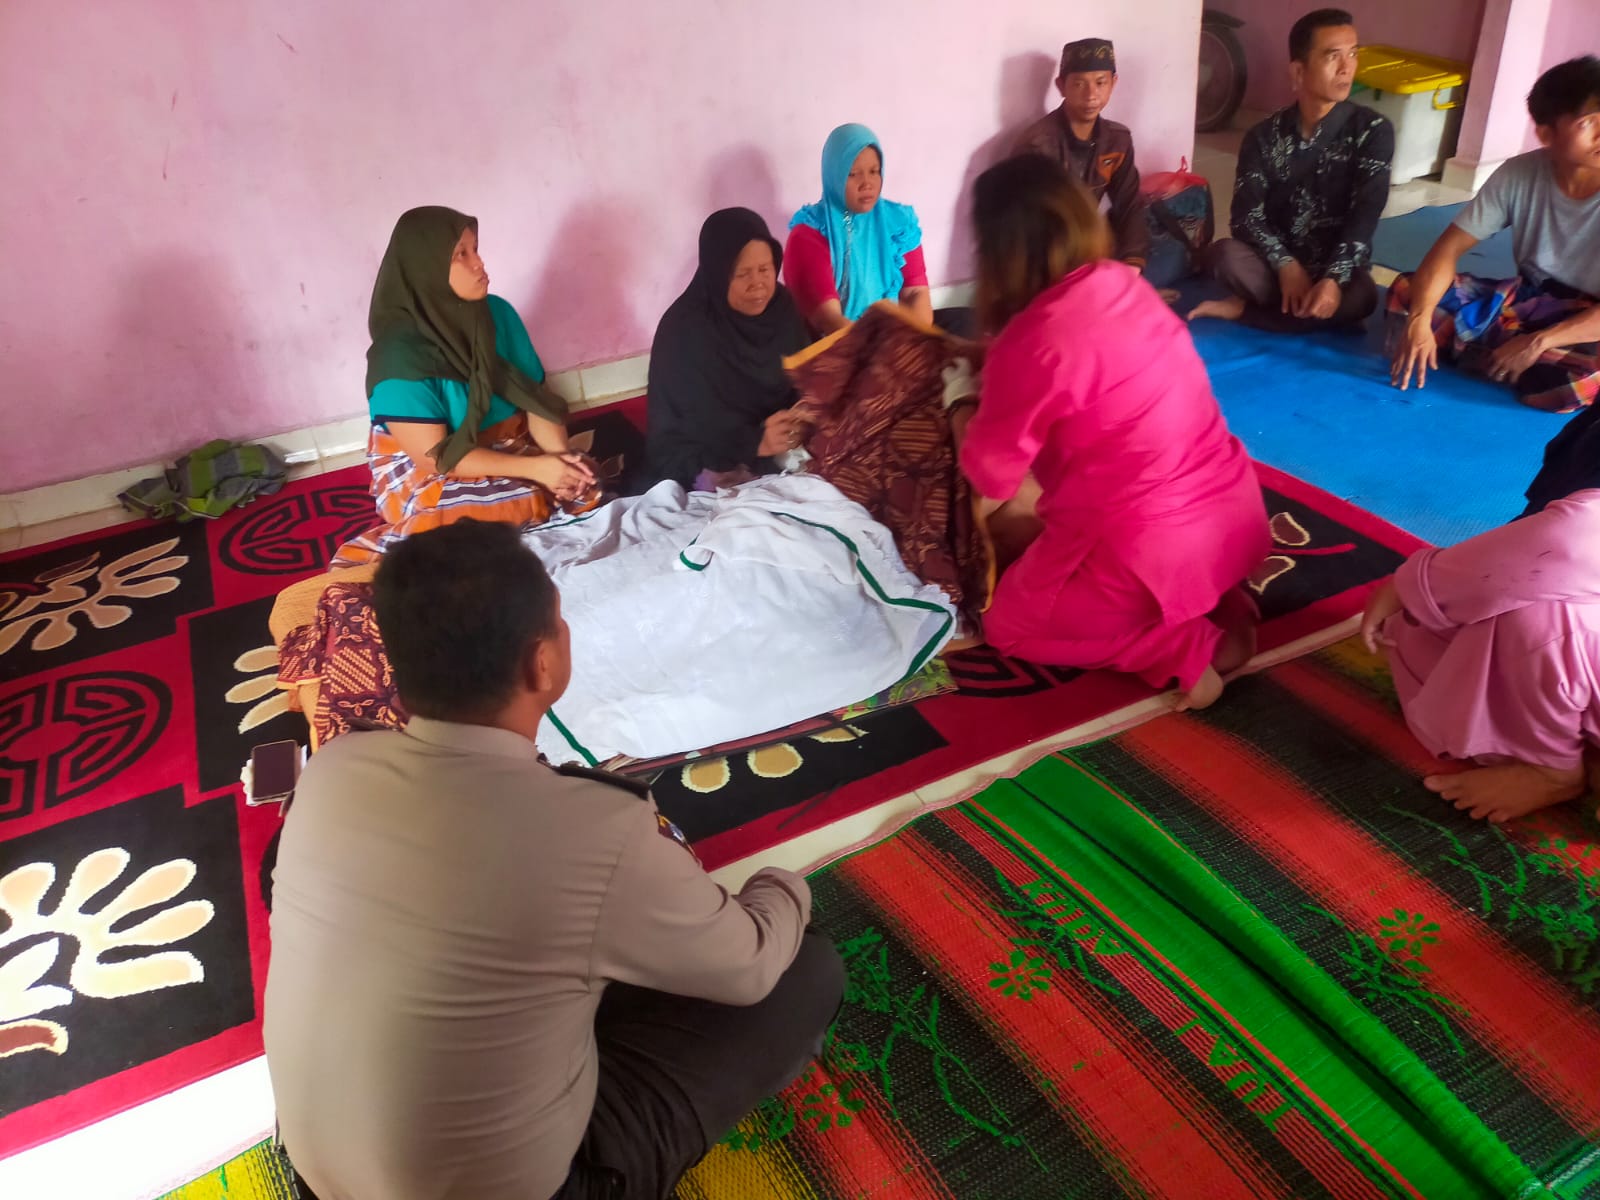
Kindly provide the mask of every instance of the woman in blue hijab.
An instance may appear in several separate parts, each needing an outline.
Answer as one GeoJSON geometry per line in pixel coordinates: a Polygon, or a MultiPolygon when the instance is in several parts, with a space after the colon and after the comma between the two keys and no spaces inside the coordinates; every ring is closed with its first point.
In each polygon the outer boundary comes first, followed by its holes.
{"type": "Polygon", "coordinates": [[[823,199],[800,209],[792,219],[784,257],[784,279],[811,328],[820,336],[854,322],[870,305],[883,300],[897,301],[924,323],[932,324],[933,316],[919,222],[912,207],[882,199],[883,156],[877,136],[862,124],[845,124],[831,131],[821,156],[823,199]]]}

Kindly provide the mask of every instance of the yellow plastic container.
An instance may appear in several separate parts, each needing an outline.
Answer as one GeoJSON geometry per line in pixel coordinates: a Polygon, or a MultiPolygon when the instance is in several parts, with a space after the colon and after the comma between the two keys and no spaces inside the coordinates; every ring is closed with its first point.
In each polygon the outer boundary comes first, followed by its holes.
{"type": "Polygon", "coordinates": [[[1395,127],[1396,145],[1391,179],[1396,184],[1440,171],[1455,148],[1470,67],[1464,63],[1385,45],[1361,46],[1356,79],[1358,90],[1351,98],[1387,116],[1395,127]]]}

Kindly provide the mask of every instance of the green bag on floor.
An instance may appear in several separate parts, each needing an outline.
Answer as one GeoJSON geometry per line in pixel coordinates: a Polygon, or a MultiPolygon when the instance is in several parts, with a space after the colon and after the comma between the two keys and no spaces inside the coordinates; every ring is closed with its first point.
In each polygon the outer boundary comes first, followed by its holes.
{"type": "Polygon", "coordinates": [[[282,457],[268,446],[217,439],[180,458],[174,467],[160,476],[139,481],[117,497],[124,508],[155,519],[174,517],[181,522],[201,517],[213,519],[252,499],[279,491],[286,479],[287,467],[282,457]]]}

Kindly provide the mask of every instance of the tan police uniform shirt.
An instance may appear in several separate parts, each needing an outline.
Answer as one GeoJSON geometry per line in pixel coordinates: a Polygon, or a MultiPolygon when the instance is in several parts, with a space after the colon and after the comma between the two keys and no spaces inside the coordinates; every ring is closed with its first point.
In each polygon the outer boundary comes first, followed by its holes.
{"type": "Polygon", "coordinates": [[[354,732],[329,743],[308,764],[286,818],[274,878],[271,958],[264,1013],[266,1051],[285,1145],[320,1200],[542,1200],[561,1186],[589,1119],[598,1078],[593,1019],[606,982],[619,981],[740,1006],[760,1001],[795,957],[810,911],[805,880],[787,871],[763,869],[735,897],[714,882],[659,821],[654,801],[614,784],[560,774],[537,761],[534,744],[509,731],[415,718],[406,731],[354,732]]]}

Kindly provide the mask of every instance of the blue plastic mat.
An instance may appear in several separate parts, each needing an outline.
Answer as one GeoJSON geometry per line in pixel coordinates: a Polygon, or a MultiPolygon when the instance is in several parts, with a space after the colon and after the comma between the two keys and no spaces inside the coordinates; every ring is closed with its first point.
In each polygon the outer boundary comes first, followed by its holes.
{"type": "Polygon", "coordinates": [[[1514,518],[1524,507],[1523,493],[1540,465],[1544,446],[1566,419],[1522,407],[1508,389],[1446,369],[1431,375],[1425,389],[1401,392],[1390,387],[1379,309],[1366,336],[1333,333],[1296,336],[1266,333],[1213,320],[1198,321],[1192,329],[1230,426],[1256,459],[1302,478],[1436,544],[1452,543],[1514,518]]]}
{"type": "MultiPolygon", "coordinates": [[[[1374,240],[1373,263],[1404,273],[1416,270],[1435,241],[1465,204],[1422,208],[1406,215],[1380,220],[1374,240]]],[[[1517,273],[1513,256],[1510,230],[1504,230],[1477,245],[1463,256],[1458,271],[1499,279],[1509,278],[1517,273]]]]}

